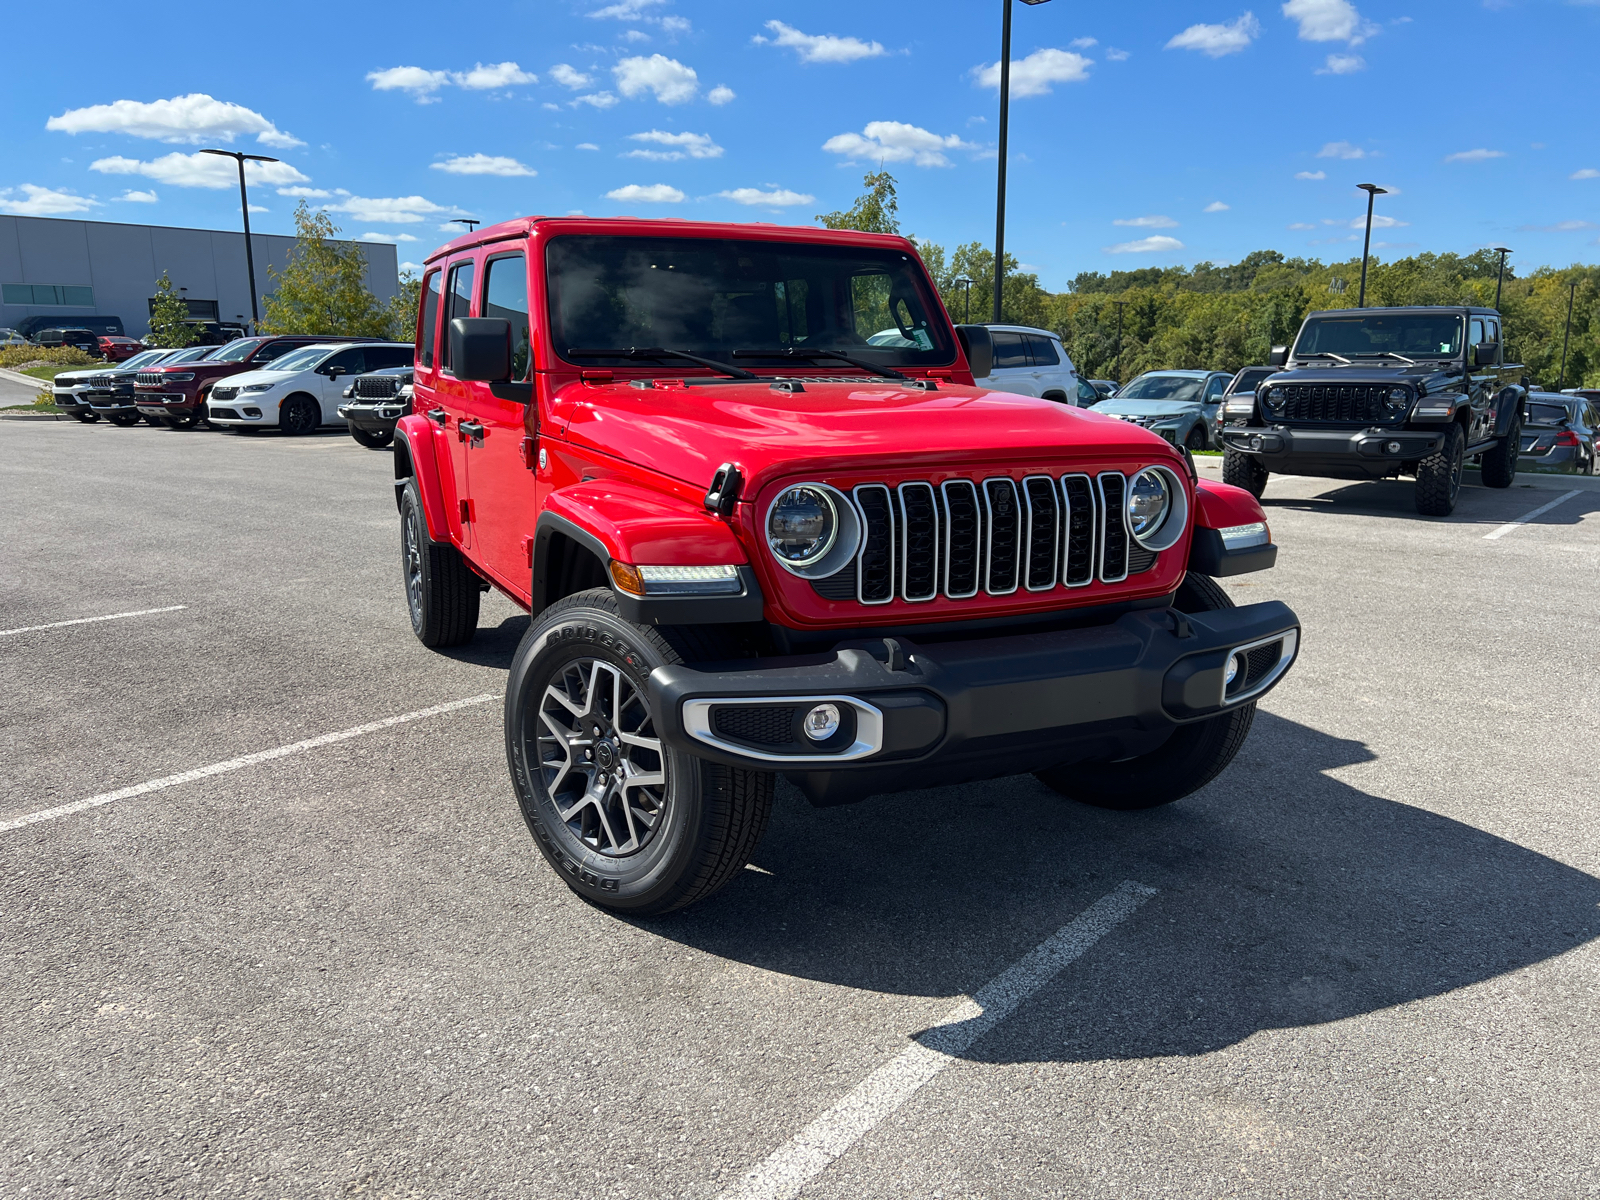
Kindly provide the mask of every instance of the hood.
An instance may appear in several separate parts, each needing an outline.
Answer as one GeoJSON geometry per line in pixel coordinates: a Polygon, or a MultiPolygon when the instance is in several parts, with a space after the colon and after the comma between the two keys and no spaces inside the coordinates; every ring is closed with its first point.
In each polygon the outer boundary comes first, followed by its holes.
{"type": "Polygon", "coordinates": [[[251,383],[279,383],[297,376],[303,372],[275,370],[268,368],[258,368],[240,372],[229,377],[226,382],[228,387],[242,387],[251,383]]]}
{"type": "Polygon", "coordinates": [[[623,383],[572,383],[555,394],[555,410],[567,420],[566,439],[602,454],[640,463],[697,487],[706,486],[721,463],[737,462],[756,487],[773,475],[880,467],[888,459],[899,467],[995,464],[1109,455],[1170,460],[1176,452],[1161,438],[1122,421],[1043,399],[940,381],[934,391],[902,386],[896,382],[804,381],[802,392],[779,391],[768,382],[669,379],[647,389],[623,383]]]}
{"type": "Polygon", "coordinates": [[[1459,362],[1442,362],[1435,360],[1419,362],[1415,367],[1397,363],[1356,362],[1348,366],[1334,362],[1313,365],[1305,364],[1283,370],[1263,380],[1261,384],[1307,384],[1315,386],[1335,386],[1347,384],[1389,384],[1410,383],[1442,374],[1460,375],[1463,369],[1459,362]]]}
{"type": "Polygon", "coordinates": [[[1092,406],[1090,411],[1117,416],[1134,416],[1144,418],[1176,417],[1186,415],[1202,409],[1203,405],[1197,401],[1122,399],[1113,398],[1098,402],[1092,406]]]}

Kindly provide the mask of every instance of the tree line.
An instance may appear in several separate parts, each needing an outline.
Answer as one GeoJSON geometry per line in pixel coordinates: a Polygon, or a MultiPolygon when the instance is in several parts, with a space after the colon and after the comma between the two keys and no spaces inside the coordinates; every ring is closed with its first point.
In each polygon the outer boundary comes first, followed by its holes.
{"type": "MultiPolygon", "coordinates": [[[[1078,274],[1064,293],[1050,293],[1008,253],[1002,300],[1002,322],[1050,329],[1060,335],[1081,375],[1125,381],[1146,370],[1186,368],[1229,370],[1265,362],[1271,345],[1289,343],[1308,312],[1356,306],[1361,269],[1360,258],[1331,263],[1259,249],[1232,265],[1200,264],[1078,274]]],[[[1509,360],[1524,363],[1536,384],[1553,388],[1559,383],[1569,301],[1572,314],[1564,386],[1600,386],[1600,266],[1576,264],[1563,269],[1540,267],[1519,277],[1508,265],[1500,298],[1509,360]]],[[[1494,306],[1499,256],[1487,249],[1464,255],[1429,252],[1390,261],[1368,260],[1367,305],[1371,306],[1440,304],[1494,306]]],[[[987,321],[992,314],[993,251],[973,241],[948,252],[941,245],[912,236],[953,320],[987,321]]],[[[866,175],[865,190],[852,209],[817,215],[826,227],[901,233],[895,180],[886,170],[866,175]]]]}

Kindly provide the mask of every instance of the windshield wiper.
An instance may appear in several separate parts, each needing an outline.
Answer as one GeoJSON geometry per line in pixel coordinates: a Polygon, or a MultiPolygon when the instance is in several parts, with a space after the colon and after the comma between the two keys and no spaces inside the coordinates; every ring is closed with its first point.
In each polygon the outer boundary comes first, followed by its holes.
{"type": "Polygon", "coordinates": [[[625,349],[570,348],[565,355],[569,358],[588,357],[674,359],[689,361],[737,379],[758,379],[756,375],[741,368],[683,351],[658,347],[630,347],[625,349]]]}
{"type": "Polygon", "coordinates": [[[1308,358],[1325,357],[1334,359],[1347,365],[1352,365],[1352,360],[1335,353],[1329,352],[1303,352],[1305,353],[1295,353],[1294,358],[1308,358]]]}
{"type": "Polygon", "coordinates": [[[1356,354],[1352,357],[1361,358],[1385,357],[1397,360],[1408,365],[1419,365],[1417,361],[1400,354],[1392,352],[1373,352],[1369,353],[1356,354]]]}
{"type": "Polygon", "coordinates": [[[885,378],[904,380],[909,378],[902,373],[890,368],[880,366],[835,350],[816,348],[790,348],[775,350],[734,350],[733,357],[792,358],[804,358],[808,359],[825,358],[837,359],[885,378]]]}

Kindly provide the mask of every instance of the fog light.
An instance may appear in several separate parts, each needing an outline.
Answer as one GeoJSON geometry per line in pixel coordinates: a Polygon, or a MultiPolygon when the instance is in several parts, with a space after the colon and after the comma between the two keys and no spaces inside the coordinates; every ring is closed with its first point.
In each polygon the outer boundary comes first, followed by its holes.
{"type": "Polygon", "coordinates": [[[1253,436],[1250,440],[1250,448],[1255,451],[1261,451],[1263,444],[1261,436],[1253,436]]]}
{"type": "Polygon", "coordinates": [[[1241,667],[1240,656],[1234,655],[1229,658],[1226,670],[1225,677],[1225,687],[1231,686],[1240,673],[1241,667]]]}
{"type": "Polygon", "coordinates": [[[1386,453],[1393,454],[1398,454],[1401,449],[1401,444],[1397,441],[1388,441],[1384,447],[1386,453]]]}
{"type": "Polygon", "coordinates": [[[803,728],[806,735],[811,741],[824,742],[839,731],[841,720],[841,715],[838,706],[832,703],[822,703],[812,708],[806,715],[803,722],[803,728]]]}

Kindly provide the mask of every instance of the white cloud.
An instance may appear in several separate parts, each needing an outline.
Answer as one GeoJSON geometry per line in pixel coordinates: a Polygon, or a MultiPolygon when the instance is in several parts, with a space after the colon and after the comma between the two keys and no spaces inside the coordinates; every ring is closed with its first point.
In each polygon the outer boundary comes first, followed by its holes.
{"type": "Polygon", "coordinates": [[[1315,42],[1342,41],[1354,46],[1378,32],[1378,26],[1361,18],[1355,7],[1347,0],[1289,0],[1282,5],[1283,16],[1299,24],[1298,36],[1302,40],[1315,42]]]}
{"type": "MultiPolygon", "coordinates": [[[[1406,227],[1410,222],[1401,221],[1389,216],[1379,214],[1375,214],[1372,219],[1372,227],[1376,229],[1406,227]]],[[[1356,229],[1364,229],[1366,218],[1362,216],[1349,221],[1349,228],[1356,229]]]]}
{"type": "Polygon", "coordinates": [[[1479,162],[1504,157],[1506,152],[1480,148],[1456,153],[1446,156],[1444,162],[1479,162]]]}
{"type": "Polygon", "coordinates": [[[252,203],[247,205],[247,211],[250,213],[267,213],[271,211],[268,207],[252,203]]]}
{"type": "Polygon", "coordinates": [[[454,74],[452,78],[457,85],[467,90],[488,90],[535,82],[539,81],[536,75],[523,71],[517,63],[508,61],[497,64],[487,65],[478,62],[471,70],[454,74]]]}
{"type": "Polygon", "coordinates": [[[549,75],[555,83],[575,91],[590,86],[592,79],[590,75],[580,71],[565,63],[559,63],[550,68],[549,75]]]}
{"type": "Polygon", "coordinates": [[[1229,210],[1230,206],[1223,202],[1219,201],[1213,201],[1205,207],[1202,211],[1206,213],[1215,213],[1229,210]]]}
{"type": "Polygon", "coordinates": [[[158,203],[158,195],[153,191],[142,191],[129,189],[121,196],[114,199],[124,202],[145,203],[158,203]]]}
{"type": "Polygon", "coordinates": [[[70,133],[118,133],[172,143],[232,142],[236,136],[254,135],[259,143],[276,148],[292,148],[306,144],[279,129],[262,115],[243,106],[218,100],[204,93],[196,93],[148,103],[128,100],[71,110],[47,120],[46,129],[70,133]]]}
{"type": "Polygon", "coordinates": [[[450,73],[442,70],[432,71],[414,66],[400,66],[369,72],[366,77],[376,91],[403,90],[421,102],[427,102],[433,93],[450,81],[450,73]]]}
{"type": "Polygon", "coordinates": [[[1103,252],[1110,254],[1165,252],[1184,249],[1183,244],[1178,239],[1164,235],[1154,235],[1146,238],[1102,248],[1103,252]]]}
{"type": "Polygon", "coordinates": [[[580,143],[575,146],[575,149],[589,151],[599,151],[599,146],[593,143],[586,143],[580,143]]]}
{"type": "Polygon", "coordinates": [[[82,197],[64,190],[54,190],[24,183],[19,189],[0,188],[0,212],[23,216],[54,216],[88,211],[98,204],[93,199],[82,197]],[[17,197],[13,194],[19,190],[23,196],[17,197]]]}
{"type": "Polygon", "coordinates": [[[622,0],[588,14],[591,19],[615,19],[629,21],[635,21],[643,18],[645,10],[661,4],[665,0],[622,0]]]}
{"type": "Polygon", "coordinates": [[[395,244],[403,242],[415,242],[420,239],[412,235],[403,233],[399,234],[392,234],[369,231],[358,236],[355,240],[360,241],[388,244],[395,244]]]}
{"type": "MultiPolygon", "coordinates": [[[[89,168],[102,173],[140,175],[172,186],[220,189],[237,187],[238,169],[234,160],[198,152],[187,155],[175,152],[149,162],[115,155],[92,162],[89,168]]],[[[310,182],[309,178],[290,165],[282,162],[265,163],[246,161],[245,166],[247,182],[254,185],[287,185],[310,182]]]]}
{"type": "Polygon", "coordinates": [[[431,168],[458,175],[514,177],[532,177],[538,175],[536,171],[512,157],[502,156],[491,156],[479,153],[468,155],[459,155],[431,164],[431,168]]]}
{"type": "Polygon", "coordinates": [[[1357,160],[1367,157],[1367,151],[1346,141],[1326,142],[1316,156],[1320,158],[1335,158],[1343,160],[1357,160]]]}
{"type": "Polygon", "coordinates": [[[609,109],[619,103],[618,98],[608,90],[579,96],[571,102],[574,107],[579,104],[586,104],[600,110],[609,109]]]}
{"type": "Polygon", "coordinates": [[[294,198],[328,198],[333,194],[324,189],[312,188],[300,186],[282,187],[277,189],[277,195],[294,198]]]}
{"type": "Polygon", "coordinates": [[[1075,49],[1089,49],[1095,47],[1098,43],[1097,39],[1090,37],[1079,37],[1068,44],[1075,49]]]}
{"type": "Polygon", "coordinates": [[[953,165],[943,151],[961,149],[971,150],[977,148],[964,142],[956,135],[941,136],[916,126],[900,122],[875,121],[867,124],[861,134],[844,133],[829,139],[822,147],[827,152],[885,162],[911,161],[922,167],[953,165]]]}
{"type": "Polygon", "coordinates": [[[707,99],[713,106],[723,106],[736,98],[736,92],[724,85],[719,84],[708,93],[707,99]]]}
{"type": "Polygon", "coordinates": [[[1291,230],[1304,231],[1315,230],[1317,227],[1313,224],[1302,222],[1295,222],[1286,227],[1291,230]]]}
{"type": "Polygon", "coordinates": [[[1573,180],[1580,180],[1600,178],[1600,170],[1592,168],[1584,168],[1573,173],[1569,178],[1573,180]]]}
{"type": "Polygon", "coordinates": [[[465,210],[450,206],[436,204],[418,195],[387,198],[370,198],[347,194],[342,196],[339,203],[323,206],[330,211],[350,214],[361,223],[403,224],[419,223],[428,217],[451,214],[466,216],[465,210]]]}
{"type": "MultiPolygon", "coordinates": [[[[1012,97],[1026,97],[1050,94],[1052,84],[1085,81],[1088,77],[1087,70],[1092,61],[1073,52],[1044,47],[1011,64],[1010,87],[1012,97]]],[[[975,66],[970,72],[979,86],[998,90],[1000,83],[1000,67],[998,63],[975,66]]]]}
{"type": "Polygon", "coordinates": [[[1105,53],[1106,60],[1112,62],[1119,62],[1126,61],[1130,56],[1130,52],[1123,50],[1108,47],[1105,53]]]}
{"type": "Polygon", "coordinates": [[[770,44],[795,49],[802,63],[847,63],[886,54],[885,48],[876,41],[867,41],[851,36],[809,35],[778,20],[769,20],[764,27],[774,34],[770,39],[761,35],[753,36],[752,41],[758,44],[770,44]]]}
{"type": "Polygon", "coordinates": [[[1176,228],[1179,223],[1169,217],[1161,215],[1152,215],[1128,219],[1114,219],[1112,224],[1116,226],[1146,228],[1176,228]]]}
{"type": "Polygon", "coordinates": [[[1215,58],[1245,50],[1260,31],[1260,23],[1248,10],[1232,22],[1224,24],[1194,24],[1170,39],[1165,45],[1166,49],[1178,48],[1198,51],[1215,58]]]}
{"type": "Polygon", "coordinates": [[[678,189],[665,184],[641,185],[631,184],[613,190],[605,194],[607,199],[622,202],[659,203],[678,203],[684,201],[685,193],[678,189]]]}
{"type": "Polygon", "coordinates": [[[1296,173],[1294,177],[1296,180],[1311,181],[1320,181],[1326,179],[1326,172],[1319,170],[1317,171],[1301,171],[1296,173]]]}
{"type": "Polygon", "coordinates": [[[1317,69],[1315,73],[1320,74],[1344,75],[1355,73],[1365,69],[1366,64],[1364,58],[1356,54],[1328,54],[1323,67],[1317,69]]]}
{"type": "Polygon", "coordinates": [[[680,16],[667,16],[660,19],[659,24],[662,31],[670,35],[686,34],[691,31],[692,25],[690,21],[680,16]]]}
{"type": "Polygon", "coordinates": [[[624,97],[634,98],[650,91],[660,103],[671,105],[687,102],[695,96],[698,90],[698,79],[695,71],[681,63],[658,53],[647,58],[640,56],[623,59],[613,69],[618,89],[624,97]]]}
{"type": "Polygon", "coordinates": [[[647,132],[630,135],[630,140],[668,147],[667,150],[638,149],[627,152],[626,156],[655,161],[677,161],[686,158],[705,159],[721,157],[725,149],[714,142],[709,134],[673,133],[654,129],[647,132]]]}
{"type": "Polygon", "coordinates": [[[634,43],[647,42],[651,40],[650,36],[641,30],[636,28],[627,29],[623,35],[621,35],[623,40],[630,43],[634,43]]]}
{"type": "Polygon", "coordinates": [[[799,193],[786,189],[776,189],[767,191],[746,187],[716,193],[719,197],[749,206],[759,206],[777,208],[810,204],[815,202],[814,195],[799,193]]]}
{"type": "Polygon", "coordinates": [[[1546,232],[1572,232],[1583,231],[1600,227],[1593,222],[1585,220],[1566,220],[1549,225],[1541,226],[1525,225],[1519,227],[1519,231],[1546,232]]]}

